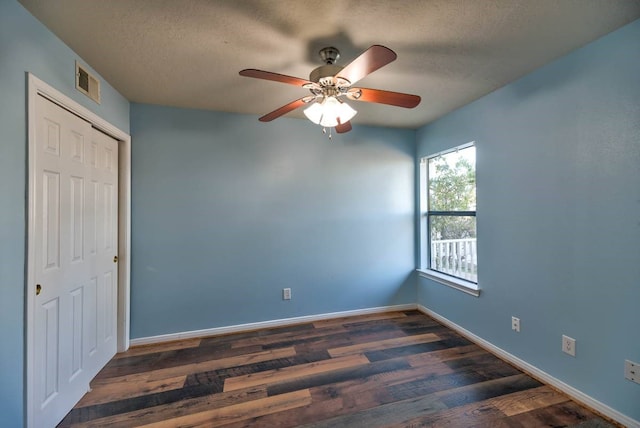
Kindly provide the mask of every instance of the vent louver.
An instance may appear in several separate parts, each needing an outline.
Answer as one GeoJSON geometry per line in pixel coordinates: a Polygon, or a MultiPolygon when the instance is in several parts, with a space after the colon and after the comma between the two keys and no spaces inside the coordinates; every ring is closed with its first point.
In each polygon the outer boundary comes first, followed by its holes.
{"type": "Polygon", "coordinates": [[[93,75],[84,67],[76,61],[76,87],[78,90],[86,95],[100,105],[100,81],[93,75]]]}

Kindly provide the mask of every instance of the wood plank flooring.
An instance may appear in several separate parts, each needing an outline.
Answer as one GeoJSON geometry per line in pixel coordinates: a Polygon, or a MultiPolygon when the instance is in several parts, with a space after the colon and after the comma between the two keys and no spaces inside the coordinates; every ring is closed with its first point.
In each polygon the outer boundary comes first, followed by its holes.
{"type": "Polygon", "coordinates": [[[615,426],[551,388],[523,373],[418,311],[406,311],[327,320],[279,328],[138,347],[117,355],[92,382],[92,389],[62,421],[59,427],[315,427],[567,427],[586,428],[615,426]]]}

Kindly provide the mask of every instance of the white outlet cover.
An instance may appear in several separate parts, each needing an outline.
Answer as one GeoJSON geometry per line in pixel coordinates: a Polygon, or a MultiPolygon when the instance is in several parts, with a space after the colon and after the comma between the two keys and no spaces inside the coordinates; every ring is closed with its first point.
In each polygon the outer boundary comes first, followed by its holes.
{"type": "Polygon", "coordinates": [[[512,316],[512,330],[517,331],[515,332],[520,332],[520,319],[512,316]]]}
{"type": "Polygon", "coordinates": [[[633,362],[629,360],[625,360],[625,378],[636,383],[640,384],[640,364],[633,362]]]}
{"type": "Polygon", "coordinates": [[[562,351],[567,354],[575,357],[576,349],[576,340],[572,338],[565,335],[563,335],[562,338],[562,351]]]}

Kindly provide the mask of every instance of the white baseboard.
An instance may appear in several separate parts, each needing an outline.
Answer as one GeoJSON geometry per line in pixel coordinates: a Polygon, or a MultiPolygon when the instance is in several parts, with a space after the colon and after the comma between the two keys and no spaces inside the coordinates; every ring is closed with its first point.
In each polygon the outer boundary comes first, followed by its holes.
{"type": "Polygon", "coordinates": [[[640,428],[640,422],[625,415],[588,395],[565,383],[536,367],[502,349],[483,339],[437,313],[421,305],[417,305],[418,310],[430,316],[446,326],[454,330],[466,338],[491,352],[492,353],[538,379],[550,385],[571,397],[576,401],[629,428],[640,428]]]}
{"type": "Polygon", "coordinates": [[[130,341],[131,346],[154,344],[171,341],[233,333],[243,332],[261,329],[279,327],[334,318],[346,317],[379,313],[398,311],[413,310],[417,309],[417,304],[406,304],[402,305],[397,305],[329,313],[258,322],[206,329],[161,335],[132,339],[130,341]]]}

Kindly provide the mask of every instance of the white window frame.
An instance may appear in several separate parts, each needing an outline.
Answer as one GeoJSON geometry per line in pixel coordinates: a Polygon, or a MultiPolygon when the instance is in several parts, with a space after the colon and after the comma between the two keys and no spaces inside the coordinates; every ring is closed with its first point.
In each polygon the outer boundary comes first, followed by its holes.
{"type": "MultiPolygon", "coordinates": [[[[476,146],[475,141],[468,143],[435,153],[425,156],[420,159],[419,171],[420,205],[420,220],[419,230],[420,234],[419,238],[420,244],[420,268],[417,270],[420,276],[463,292],[478,297],[480,294],[480,289],[479,282],[477,283],[437,271],[429,268],[430,264],[430,244],[428,218],[428,161],[433,158],[453,152],[471,147],[476,146]]],[[[477,214],[476,216],[476,228],[477,226],[477,214]]]]}

